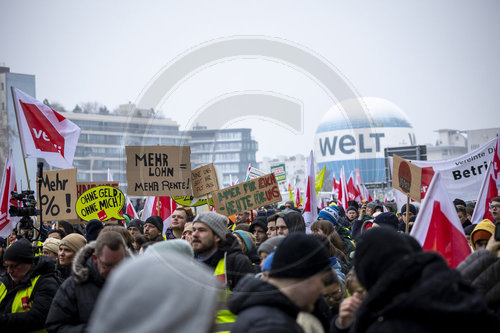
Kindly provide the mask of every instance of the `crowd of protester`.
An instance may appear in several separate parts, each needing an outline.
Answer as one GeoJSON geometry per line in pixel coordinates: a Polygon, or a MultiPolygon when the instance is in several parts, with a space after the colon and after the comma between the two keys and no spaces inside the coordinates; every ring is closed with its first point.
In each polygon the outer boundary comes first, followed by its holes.
{"type": "Polygon", "coordinates": [[[500,329],[500,242],[494,239],[495,225],[500,222],[500,196],[492,200],[489,207],[494,220],[485,220],[477,224],[470,223],[475,204],[454,200],[458,216],[473,252],[455,269],[450,268],[444,258],[436,252],[423,250],[418,242],[406,233],[414,224],[419,209],[412,204],[399,210],[394,203],[352,201],[346,210],[332,201],[318,213],[318,219],[307,228],[300,210],[290,200],[281,206],[273,205],[227,217],[211,211],[194,214],[190,207],[180,207],[173,211],[167,229],[158,215],[126,222],[92,220],[85,224],[71,224],[65,221],[44,222],[40,239],[34,242],[26,240],[27,230],[16,229],[8,239],[0,239],[0,328],[2,332],[259,332],[467,332],[500,329]]]}

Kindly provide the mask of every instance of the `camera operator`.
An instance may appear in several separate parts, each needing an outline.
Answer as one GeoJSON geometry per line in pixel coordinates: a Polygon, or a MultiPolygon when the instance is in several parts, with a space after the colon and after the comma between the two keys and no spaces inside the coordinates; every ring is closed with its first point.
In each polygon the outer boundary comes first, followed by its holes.
{"type": "Polygon", "coordinates": [[[5,252],[4,261],[7,268],[7,273],[0,278],[0,326],[4,332],[19,332],[40,330],[44,328],[44,324],[53,298],[58,288],[58,284],[54,275],[55,260],[44,256],[35,257],[33,248],[29,241],[25,239],[20,239],[12,244],[5,252]]]}

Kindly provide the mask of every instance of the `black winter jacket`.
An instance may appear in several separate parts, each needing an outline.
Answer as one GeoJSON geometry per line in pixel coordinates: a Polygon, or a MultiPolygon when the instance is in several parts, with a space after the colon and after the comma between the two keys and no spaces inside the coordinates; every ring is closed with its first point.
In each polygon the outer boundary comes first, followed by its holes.
{"type": "Polygon", "coordinates": [[[484,249],[481,249],[474,252],[465,259],[457,268],[464,278],[471,283],[473,287],[477,288],[484,296],[488,305],[497,315],[500,319],[500,258],[489,251],[484,249]]]}
{"type": "Polygon", "coordinates": [[[242,252],[242,249],[235,237],[230,232],[226,236],[226,240],[218,250],[212,257],[208,263],[208,264],[214,271],[220,259],[224,258],[224,253],[227,252],[226,258],[227,280],[228,287],[232,290],[236,286],[241,278],[247,274],[251,273],[255,273],[249,258],[242,252]]]}
{"type": "Polygon", "coordinates": [[[53,298],[57,291],[58,285],[55,275],[55,260],[44,256],[35,257],[35,262],[32,268],[17,285],[14,285],[8,273],[1,277],[1,282],[7,287],[7,293],[0,304],[0,330],[3,332],[25,332],[43,329],[49,308],[53,298]],[[12,304],[18,290],[22,290],[31,285],[30,279],[40,275],[40,277],[36,283],[31,296],[32,303],[29,311],[20,313],[11,313],[12,304]]]}
{"type": "Polygon", "coordinates": [[[234,313],[238,315],[237,319],[231,331],[233,333],[271,332],[276,333],[286,333],[303,332],[302,328],[296,322],[297,316],[300,310],[283,294],[274,286],[264,281],[249,275],[243,278],[233,292],[229,300],[229,309],[234,313]]]}
{"type": "Polygon", "coordinates": [[[97,267],[92,258],[95,247],[95,242],[92,242],[80,250],[75,257],[72,264],[72,276],[64,281],[57,293],[50,308],[46,323],[46,327],[49,332],[83,332],[87,324],[104,282],[97,269],[97,267]]]}
{"type": "Polygon", "coordinates": [[[439,255],[433,252],[421,252],[405,259],[390,267],[377,281],[369,291],[367,296],[356,313],[355,321],[349,332],[403,332],[407,333],[418,332],[458,332],[487,331],[500,327],[500,323],[488,308],[482,296],[463,279],[457,271],[450,269],[444,259],[439,255]]]}

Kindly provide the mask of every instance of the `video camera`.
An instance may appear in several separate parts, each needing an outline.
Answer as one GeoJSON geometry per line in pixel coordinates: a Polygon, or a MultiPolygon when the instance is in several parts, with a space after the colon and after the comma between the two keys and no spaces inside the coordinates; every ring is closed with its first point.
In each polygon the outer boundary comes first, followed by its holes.
{"type": "Polygon", "coordinates": [[[35,226],[32,218],[33,216],[36,222],[36,217],[39,213],[39,210],[35,208],[37,203],[34,197],[34,191],[30,190],[26,190],[19,193],[12,191],[11,194],[12,196],[11,201],[15,201],[21,205],[17,206],[13,205],[9,207],[9,212],[10,216],[15,217],[21,217],[16,228],[18,238],[24,237],[31,241],[36,240],[38,237],[40,232],[40,228],[39,224],[35,226]]]}

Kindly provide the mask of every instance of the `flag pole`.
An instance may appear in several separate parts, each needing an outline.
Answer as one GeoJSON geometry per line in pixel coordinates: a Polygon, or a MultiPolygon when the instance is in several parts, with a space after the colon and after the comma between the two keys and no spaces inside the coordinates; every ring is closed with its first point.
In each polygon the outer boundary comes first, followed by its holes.
{"type": "Polygon", "coordinates": [[[23,141],[22,134],[20,128],[18,110],[15,96],[16,96],[14,91],[15,87],[11,86],[11,91],[14,107],[14,108],[16,115],[16,122],[18,130],[23,160],[24,166],[25,171],[26,175],[28,190],[31,190],[30,186],[30,182],[27,168],[26,159],[24,151],[23,141]]]}
{"type": "Polygon", "coordinates": [[[405,232],[407,235],[409,232],[409,213],[410,207],[409,209],[410,201],[410,197],[408,193],[407,195],[406,212],[406,219],[405,223],[406,227],[405,232]]]}

